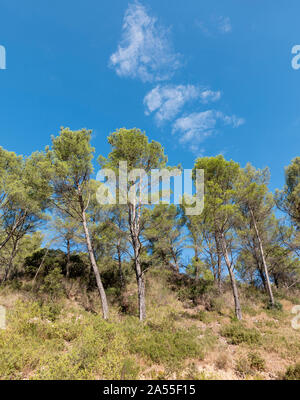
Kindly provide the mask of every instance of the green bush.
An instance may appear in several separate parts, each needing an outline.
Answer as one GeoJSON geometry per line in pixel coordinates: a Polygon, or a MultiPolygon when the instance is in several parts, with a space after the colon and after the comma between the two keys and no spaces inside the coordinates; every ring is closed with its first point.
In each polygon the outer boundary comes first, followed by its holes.
{"type": "Polygon", "coordinates": [[[128,379],[127,380],[137,379],[139,372],[140,368],[132,358],[125,358],[121,371],[120,379],[124,380],[128,379]]]}
{"type": "Polygon", "coordinates": [[[10,286],[13,290],[17,290],[17,291],[21,289],[22,287],[22,282],[17,279],[15,279],[11,282],[10,286]]]}
{"type": "Polygon", "coordinates": [[[240,375],[244,377],[252,374],[252,372],[249,361],[247,358],[242,357],[237,360],[235,365],[235,369],[240,375]]]}
{"type": "Polygon", "coordinates": [[[175,366],[182,362],[185,358],[196,358],[203,359],[203,351],[201,346],[197,339],[198,332],[191,330],[189,331],[181,329],[176,329],[169,326],[148,324],[142,328],[137,328],[137,330],[129,329],[127,333],[129,337],[130,346],[130,350],[147,358],[156,363],[160,363],[175,366]]]}
{"type": "Polygon", "coordinates": [[[248,360],[251,368],[258,371],[264,371],[265,369],[265,360],[256,352],[250,352],[248,355],[248,360]]]}
{"type": "Polygon", "coordinates": [[[283,306],[282,305],[279,301],[275,301],[273,305],[271,302],[268,303],[267,308],[269,310],[275,310],[282,311],[283,306]]]}
{"type": "Polygon", "coordinates": [[[0,332],[0,379],[114,379],[120,379],[122,374],[127,379],[136,379],[140,370],[130,357],[128,341],[121,324],[107,322],[97,315],[87,313],[75,314],[61,310],[60,306],[54,303],[49,305],[36,302],[22,302],[18,301],[8,314],[7,329],[0,332]]]}
{"type": "Polygon", "coordinates": [[[286,380],[300,380],[300,363],[297,363],[296,365],[288,367],[285,374],[284,375],[283,379],[286,380]]]}
{"type": "Polygon", "coordinates": [[[222,310],[224,305],[224,302],[222,298],[218,297],[213,297],[211,298],[210,298],[208,303],[206,307],[207,310],[210,311],[214,311],[218,313],[218,314],[222,314],[222,310]]]}
{"type": "Polygon", "coordinates": [[[254,344],[258,344],[260,341],[260,334],[256,329],[252,329],[244,327],[241,322],[234,322],[229,325],[225,326],[220,332],[222,336],[226,337],[229,342],[230,343],[236,345],[241,343],[254,344]]]}
{"type": "Polygon", "coordinates": [[[44,278],[44,282],[43,284],[40,288],[40,292],[48,294],[53,299],[57,298],[62,296],[64,292],[64,289],[62,281],[63,280],[63,276],[60,269],[59,268],[55,268],[44,278]]]}

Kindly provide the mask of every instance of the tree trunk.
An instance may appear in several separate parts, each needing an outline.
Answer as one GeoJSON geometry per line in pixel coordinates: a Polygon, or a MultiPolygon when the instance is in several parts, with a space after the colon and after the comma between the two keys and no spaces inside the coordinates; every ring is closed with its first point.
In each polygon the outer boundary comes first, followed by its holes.
{"type": "Polygon", "coordinates": [[[102,305],[102,309],[103,317],[104,319],[108,319],[109,315],[107,299],[100,275],[100,273],[96,262],[94,253],[91,242],[89,231],[87,226],[86,215],[83,203],[82,197],[80,197],[79,201],[80,201],[82,216],[82,222],[86,240],[87,247],[91,264],[94,272],[98,289],[102,305]]]}
{"type": "Polygon", "coordinates": [[[136,278],[137,279],[138,291],[139,312],[139,317],[140,321],[144,321],[146,318],[146,313],[145,292],[145,286],[144,275],[141,269],[141,267],[139,258],[138,256],[135,260],[136,278]]]}
{"type": "Polygon", "coordinates": [[[235,278],[229,258],[225,239],[222,236],[222,243],[224,259],[229,272],[230,278],[233,294],[235,305],[235,309],[236,317],[240,320],[242,320],[242,315],[240,303],[239,298],[238,291],[235,278]]]}
{"type": "Polygon", "coordinates": [[[256,234],[257,239],[259,244],[259,248],[263,265],[264,269],[265,276],[266,280],[267,292],[269,296],[271,305],[274,306],[274,304],[275,304],[273,295],[267,266],[264,254],[262,242],[259,234],[254,214],[251,208],[250,207],[250,211],[252,219],[252,220],[256,234]]]}
{"type": "Polygon", "coordinates": [[[49,251],[49,248],[47,248],[47,249],[38,268],[34,277],[33,282],[35,282],[38,275],[43,265],[45,259],[49,251]]]}
{"type": "Polygon", "coordinates": [[[117,246],[118,262],[119,275],[120,281],[120,285],[123,290],[125,287],[125,280],[124,275],[122,269],[122,263],[121,254],[120,245],[120,241],[119,241],[117,246]]]}
{"type": "Polygon", "coordinates": [[[273,273],[273,277],[275,285],[277,289],[279,288],[279,284],[278,275],[273,273]]]}
{"type": "Polygon", "coordinates": [[[172,255],[175,265],[176,270],[179,274],[180,270],[178,260],[176,254],[172,248],[171,251],[172,255]]]}
{"type": "Polygon", "coordinates": [[[199,260],[198,255],[198,250],[196,246],[194,250],[195,252],[195,261],[196,265],[195,274],[195,280],[198,281],[199,281],[199,263],[198,265],[199,260]]]}
{"type": "Polygon", "coordinates": [[[255,242],[254,244],[254,253],[253,255],[256,262],[258,272],[264,287],[265,291],[267,291],[266,280],[263,272],[263,268],[262,268],[260,259],[257,253],[257,250],[255,242]]]}
{"type": "Polygon", "coordinates": [[[12,227],[9,233],[3,242],[0,243],[0,250],[4,247],[14,234],[16,230],[24,221],[26,217],[27,213],[26,212],[21,216],[19,217],[12,227]]]}
{"type": "Polygon", "coordinates": [[[4,277],[2,281],[2,283],[6,282],[13,267],[13,261],[17,252],[17,247],[18,242],[16,241],[14,241],[13,248],[11,252],[10,258],[6,270],[5,268],[5,273],[4,277]]]}
{"type": "Polygon", "coordinates": [[[217,234],[215,234],[215,239],[217,254],[217,262],[218,278],[218,288],[220,294],[221,292],[221,259],[221,255],[219,239],[217,238],[217,234]]]}
{"type": "Polygon", "coordinates": [[[71,240],[67,239],[67,254],[66,271],[66,278],[69,279],[70,275],[70,241],[71,240]]]}
{"type": "Polygon", "coordinates": [[[128,215],[129,220],[131,239],[134,252],[134,263],[137,282],[138,290],[138,297],[139,317],[140,321],[144,321],[146,318],[146,312],[145,291],[145,287],[144,274],[142,270],[140,260],[140,256],[141,244],[139,238],[140,231],[139,222],[139,217],[137,214],[136,205],[130,203],[129,206],[129,217],[128,215]]]}

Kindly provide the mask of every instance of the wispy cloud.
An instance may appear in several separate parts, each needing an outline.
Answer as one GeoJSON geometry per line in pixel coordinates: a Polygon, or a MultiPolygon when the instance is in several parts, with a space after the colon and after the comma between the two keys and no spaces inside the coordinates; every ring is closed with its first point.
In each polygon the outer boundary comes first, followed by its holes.
{"type": "Polygon", "coordinates": [[[208,22],[198,21],[197,19],[196,24],[206,36],[212,36],[216,34],[226,34],[231,32],[232,30],[232,26],[230,18],[226,16],[212,16],[208,22]]]}
{"type": "Polygon", "coordinates": [[[211,110],[200,112],[192,113],[183,117],[179,118],[173,123],[172,134],[179,134],[179,142],[182,144],[187,146],[191,151],[195,152],[199,150],[199,144],[205,140],[208,137],[217,132],[218,127],[221,125],[230,125],[235,128],[243,124],[245,120],[234,115],[228,116],[219,111],[211,110]]]}
{"type": "MultiPolygon", "coordinates": [[[[175,72],[181,65],[181,55],[174,52],[169,36],[169,30],[159,24],[156,18],[149,13],[148,9],[136,0],[127,7],[124,18],[121,39],[117,49],[110,57],[110,65],[120,77],[126,77],[139,79],[144,82],[156,82],[155,87],[144,96],[145,115],[153,114],[156,122],[159,125],[168,120],[172,127],[172,134],[177,136],[179,142],[193,152],[204,152],[200,147],[200,143],[213,134],[218,132],[220,128],[229,125],[235,128],[243,124],[244,120],[233,115],[226,115],[220,111],[211,110],[188,113],[191,105],[196,105],[199,111],[199,102],[203,105],[219,100],[221,96],[221,91],[214,91],[209,88],[198,85],[188,84],[175,85],[162,83],[163,81],[170,80],[175,72]]],[[[231,32],[232,28],[230,18],[225,16],[212,17],[208,22],[197,21],[197,24],[206,35],[223,34],[231,32]]]]}
{"type": "Polygon", "coordinates": [[[190,102],[197,99],[203,103],[206,103],[220,99],[221,95],[220,91],[213,91],[209,89],[199,87],[192,85],[158,85],[147,94],[144,99],[145,110],[146,116],[154,112],[155,112],[155,119],[158,124],[164,121],[173,119],[182,109],[186,103],[190,102]]]}
{"type": "Polygon", "coordinates": [[[229,17],[220,16],[219,18],[218,16],[218,22],[217,26],[219,31],[222,33],[228,33],[232,31],[232,29],[231,22],[229,17]]]}
{"type": "Polygon", "coordinates": [[[156,18],[148,14],[146,8],[136,0],[135,2],[129,5],[124,17],[122,36],[121,41],[116,52],[111,55],[110,60],[110,65],[115,69],[117,74],[122,77],[138,78],[145,82],[162,81],[171,78],[174,72],[180,65],[180,55],[174,53],[169,37],[168,30],[158,24],[156,18]]]}

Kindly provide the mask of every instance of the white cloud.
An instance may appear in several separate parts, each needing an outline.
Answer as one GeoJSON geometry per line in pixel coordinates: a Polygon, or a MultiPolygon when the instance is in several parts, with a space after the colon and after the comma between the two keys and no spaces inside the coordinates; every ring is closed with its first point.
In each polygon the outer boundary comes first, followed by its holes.
{"type": "Polygon", "coordinates": [[[146,108],[145,113],[148,115],[155,111],[155,118],[158,123],[167,120],[173,119],[182,109],[187,102],[198,99],[203,103],[206,103],[210,101],[216,101],[221,97],[221,93],[218,91],[215,92],[209,89],[197,87],[193,85],[166,85],[164,86],[158,85],[147,94],[144,99],[144,104],[146,108]]]}
{"type": "Polygon", "coordinates": [[[200,97],[203,103],[207,103],[211,101],[216,101],[220,99],[221,97],[221,93],[220,91],[204,90],[200,93],[200,97]]]}
{"type": "Polygon", "coordinates": [[[233,115],[232,116],[228,116],[219,111],[211,110],[207,110],[207,111],[195,113],[192,113],[186,116],[179,118],[174,122],[172,132],[173,134],[177,133],[180,135],[179,140],[180,143],[188,146],[191,151],[196,152],[199,148],[199,144],[208,137],[215,133],[219,123],[226,125],[231,125],[235,128],[239,126],[244,123],[244,120],[233,115]]]}
{"type": "Polygon", "coordinates": [[[230,33],[232,31],[232,27],[230,18],[225,16],[221,16],[217,17],[216,16],[212,16],[208,22],[204,22],[202,21],[196,20],[196,24],[206,36],[212,36],[219,33],[224,34],[230,33]]]}
{"type": "Polygon", "coordinates": [[[224,115],[223,113],[219,112],[217,112],[217,114],[218,118],[222,119],[225,125],[231,125],[235,128],[239,127],[240,125],[244,124],[245,120],[234,115],[230,116],[224,115]]]}
{"type": "Polygon", "coordinates": [[[140,78],[143,82],[160,81],[170,79],[174,72],[180,66],[179,55],[173,52],[168,37],[168,31],[163,27],[158,25],[156,18],[149,16],[144,6],[136,1],[129,5],[124,17],[122,37],[117,50],[110,58],[110,65],[115,68],[117,74],[122,77],[140,78]]]}
{"type": "Polygon", "coordinates": [[[228,33],[232,31],[232,29],[231,22],[229,17],[225,17],[221,16],[218,19],[218,30],[222,33],[228,33]]]}

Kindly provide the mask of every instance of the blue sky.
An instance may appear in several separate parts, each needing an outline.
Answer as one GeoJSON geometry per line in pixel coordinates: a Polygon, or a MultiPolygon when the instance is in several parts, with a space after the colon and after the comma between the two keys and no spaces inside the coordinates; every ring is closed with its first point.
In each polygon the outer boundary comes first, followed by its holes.
{"type": "Polygon", "coordinates": [[[80,1],[0,0],[0,45],[5,46],[7,54],[7,70],[0,70],[0,119],[1,147],[24,154],[43,148],[50,143],[50,135],[58,133],[60,126],[68,126],[72,129],[93,128],[93,144],[96,148],[96,154],[106,155],[109,150],[106,138],[109,133],[120,127],[137,127],[145,130],[149,138],[162,142],[171,164],[182,164],[184,168],[191,168],[195,158],[202,155],[211,156],[221,153],[244,166],[248,160],[257,167],[269,166],[271,170],[271,190],[283,186],[284,168],[294,156],[299,156],[300,142],[300,71],[291,68],[291,48],[300,42],[300,1],[238,0],[143,0],[139,2],[120,0],[101,1],[91,0],[80,1]]]}

